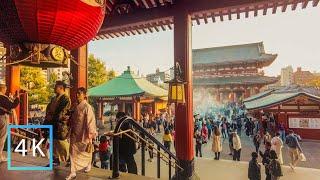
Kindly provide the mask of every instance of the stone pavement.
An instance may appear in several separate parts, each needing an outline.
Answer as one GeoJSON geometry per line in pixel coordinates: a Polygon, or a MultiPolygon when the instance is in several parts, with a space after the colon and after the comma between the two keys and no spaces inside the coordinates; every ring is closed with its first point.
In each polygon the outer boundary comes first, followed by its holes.
{"type": "MultiPolygon", "coordinates": [[[[196,158],[196,172],[198,176],[199,176],[201,180],[210,180],[214,179],[227,180],[247,180],[248,166],[248,162],[242,162],[244,161],[236,162],[228,160],[218,160],[220,161],[210,159],[202,158],[196,158]]],[[[282,166],[284,176],[280,180],[320,180],[320,169],[304,168],[300,167],[296,168],[294,173],[288,166],[282,166]]],[[[265,179],[264,168],[262,165],[261,171],[262,179],[265,179]]]]}
{"type": "MultiPolygon", "coordinates": [[[[54,169],[54,171],[7,171],[7,163],[0,163],[0,180],[22,180],[26,179],[31,180],[64,180],[69,173],[69,168],[62,166],[54,169]]],[[[12,159],[12,166],[37,166],[46,165],[48,162],[48,160],[44,158],[37,158],[23,157],[18,154],[13,154],[12,159]]],[[[96,168],[94,168],[88,173],[81,172],[77,173],[77,180],[98,180],[107,179],[111,176],[112,172],[108,170],[104,170],[96,168]]],[[[121,179],[126,180],[151,180],[155,178],[145,177],[124,173],[121,174],[121,179]]]]}

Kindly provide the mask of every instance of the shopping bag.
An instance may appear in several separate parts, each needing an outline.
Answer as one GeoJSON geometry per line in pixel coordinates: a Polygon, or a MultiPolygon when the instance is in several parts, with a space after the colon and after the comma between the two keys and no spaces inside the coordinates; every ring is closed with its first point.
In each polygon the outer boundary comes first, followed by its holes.
{"type": "Polygon", "coordinates": [[[302,161],[306,161],[306,158],[304,154],[302,153],[300,153],[300,160],[302,161]]]}

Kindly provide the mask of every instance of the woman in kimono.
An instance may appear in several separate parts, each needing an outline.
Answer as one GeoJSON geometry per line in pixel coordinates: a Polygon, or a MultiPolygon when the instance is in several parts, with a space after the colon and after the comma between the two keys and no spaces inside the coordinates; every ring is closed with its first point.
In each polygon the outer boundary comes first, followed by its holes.
{"type": "Polygon", "coordinates": [[[271,145],[271,149],[275,151],[277,155],[278,159],[281,165],[282,163],[283,165],[283,161],[282,152],[283,142],[280,137],[280,133],[278,132],[277,132],[275,137],[272,138],[271,143],[272,147],[271,145]]]}
{"type": "Polygon", "coordinates": [[[89,172],[91,170],[92,152],[91,146],[92,144],[92,140],[96,137],[97,133],[96,122],[93,109],[91,105],[87,101],[87,90],[84,88],[79,88],[77,94],[78,105],[76,107],[71,119],[70,126],[71,126],[70,133],[70,151],[71,171],[70,175],[65,179],[68,180],[76,178],[76,171],[80,170],[85,169],[85,172],[89,172]]]}

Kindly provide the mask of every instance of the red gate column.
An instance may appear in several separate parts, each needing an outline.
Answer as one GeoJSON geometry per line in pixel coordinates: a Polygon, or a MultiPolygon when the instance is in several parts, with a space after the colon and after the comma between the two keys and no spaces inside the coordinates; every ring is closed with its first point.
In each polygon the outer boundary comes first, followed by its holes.
{"type": "Polygon", "coordinates": [[[174,61],[179,63],[181,67],[182,71],[182,78],[187,82],[185,86],[186,102],[185,104],[178,104],[175,111],[176,119],[176,154],[180,165],[185,171],[178,171],[176,175],[178,179],[193,179],[195,174],[194,169],[194,158],[193,135],[193,101],[192,78],[192,49],[191,39],[192,37],[191,16],[187,14],[187,12],[183,10],[179,10],[174,17],[174,61]]]}
{"type": "Polygon", "coordinates": [[[87,88],[88,86],[88,62],[87,58],[88,56],[88,52],[87,45],[85,45],[77,49],[71,51],[71,54],[74,58],[78,64],[78,65],[73,62],[69,62],[71,63],[70,68],[71,73],[73,77],[73,81],[72,79],[71,84],[72,87],[70,92],[70,96],[72,101],[72,103],[76,102],[76,92],[79,87],[82,87],[87,88]]]}
{"type": "MultiPolygon", "coordinates": [[[[6,66],[6,83],[8,88],[8,92],[13,94],[17,91],[19,94],[18,98],[19,96],[20,98],[20,67],[18,66],[6,66]]],[[[27,109],[27,107],[24,107],[20,105],[14,110],[16,110],[18,123],[21,124],[20,120],[20,110],[24,111],[22,112],[23,116],[27,117],[28,112],[24,112],[25,109],[27,109]]],[[[6,63],[7,62],[8,63],[11,61],[7,59],[6,63]]],[[[9,49],[7,46],[7,53],[9,52],[8,49],[9,49]]],[[[12,119],[10,119],[10,122],[12,122],[12,119]]],[[[24,117],[21,118],[25,119],[24,117]]]]}

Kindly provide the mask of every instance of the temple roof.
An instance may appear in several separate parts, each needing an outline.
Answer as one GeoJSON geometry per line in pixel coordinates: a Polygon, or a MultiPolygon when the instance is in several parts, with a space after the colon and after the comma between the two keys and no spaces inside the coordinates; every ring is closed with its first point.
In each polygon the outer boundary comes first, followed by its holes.
{"type": "Polygon", "coordinates": [[[264,48],[263,41],[258,43],[245,44],[237,45],[227,46],[207,48],[201,49],[197,49],[193,50],[193,65],[205,65],[209,64],[214,65],[223,65],[233,63],[254,63],[259,62],[266,63],[265,66],[269,65],[274,61],[277,56],[276,54],[266,54],[264,48]]]}
{"type": "Polygon", "coordinates": [[[167,91],[155,85],[148,81],[144,78],[139,77],[133,73],[130,69],[130,67],[127,67],[129,68],[125,71],[119,76],[99,86],[89,89],[89,96],[94,97],[122,97],[139,96],[160,97],[164,97],[168,95],[167,91]]]}
{"type": "Polygon", "coordinates": [[[282,89],[276,90],[272,90],[265,92],[260,93],[254,96],[256,98],[250,97],[244,100],[244,103],[247,109],[250,110],[260,109],[267,108],[273,106],[278,105],[291,100],[296,97],[301,96],[305,96],[314,100],[315,100],[320,103],[320,97],[311,93],[319,93],[314,90],[312,90],[309,88],[293,87],[289,86],[291,87],[286,87],[282,89]]]}
{"type": "Polygon", "coordinates": [[[193,83],[195,86],[200,85],[209,85],[213,86],[224,85],[250,85],[261,84],[265,85],[266,84],[270,84],[274,83],[279,80],[278,79],[274,77],[260,76],[235,76],[231,77],[223,77],[203,78],[195,78],[193,79],[193,83]]]}

